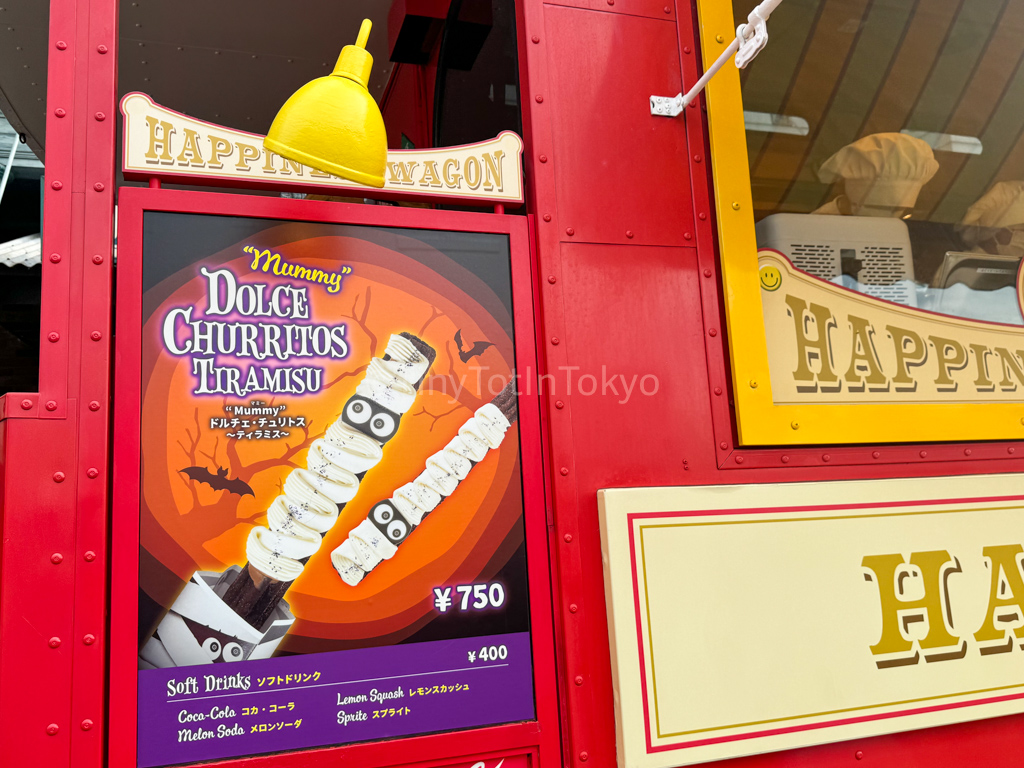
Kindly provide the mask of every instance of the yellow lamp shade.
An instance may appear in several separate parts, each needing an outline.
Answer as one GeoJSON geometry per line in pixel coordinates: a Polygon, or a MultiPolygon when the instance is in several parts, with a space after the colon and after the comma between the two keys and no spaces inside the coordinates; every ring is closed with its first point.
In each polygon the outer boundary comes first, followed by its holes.
{"type": "Polygon", "coordinates": [[[387,141],[384,123],[379,108],[367,89],[373,61],[371,56],[365,49],[371,26],[370,19],[364,19],[356,44],[345,46],[331,75],[311,81],[295,92],[280,109],[264,141],[265,148],[283,157],[339,177],[377,188],[383,187],[387,152],[387,141]]]}

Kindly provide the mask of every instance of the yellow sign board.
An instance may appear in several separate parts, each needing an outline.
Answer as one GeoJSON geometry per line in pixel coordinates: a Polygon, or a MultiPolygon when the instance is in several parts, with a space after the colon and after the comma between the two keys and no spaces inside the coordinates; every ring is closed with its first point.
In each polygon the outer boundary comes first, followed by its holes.
{"type": "Polygon", "coordinates": [[[616,705],[618,764],[624,768],[665,768],[1024,712],[1024,487],[1018,474],[967,477],[737,486],[615,489],[599,492],[616,705]]]}
{"type": "MultiPolygon", "coordinates": [[[[127,94],[120,103],[124,118],[123,171],[126,178],[141,179],[157,176],[203,179],[210,182],[240,186],[323,187],[325,192],[337,191],[341,195],[372,196],[380,190],[342,179],[279,156],[263,148],[263,136],[202,121],[156,104],[149,96],[136,92],[127,94]]],[[[524,201],[521,157],[524,144],[519,136],[507,130],[489,141],[453,147],[416,150],[388,150],[384,191],[411,198],[456,198],[470,202],[512,204],[524,201]]]]}
{"type": "Polygon", "coordinates": [[[969,320],[930,313],[873,298],[814,277],[793,267],[787,258],[773,251],[759,252],[759,275],[773,399],[775,403],[858,403],[881,402],[926,403],[964,403],[1021,402],[1024,397],[1024,328],[969,320]]]}

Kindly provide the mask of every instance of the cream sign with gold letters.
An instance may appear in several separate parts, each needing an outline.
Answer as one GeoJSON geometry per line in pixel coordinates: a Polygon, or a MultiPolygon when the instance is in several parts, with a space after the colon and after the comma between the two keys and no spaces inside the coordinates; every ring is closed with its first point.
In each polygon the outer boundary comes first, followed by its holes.
{"type": "Polygon", "coordinates": [[[1024,484],[1018,474],[969,477],[705,487],[613,489],[599,492],[616,700],[619,760],[621,768],[663,768],[1024,712],[1024,484]]]}
{"type": "Polygon", "coordinates": [[[884,301],[820,280],[794,268],[786,258],[773,251],[760,251],[758,264],[773,401],[777,404],[818,403],[965,403],[1020,402],[1024,393],[1024,328],[940,315],[884,301]]]}
{"type": "MultiPolygon", "coordinates": [[[[279,156],[263,147],[263,136],[212,124],[163,107],[143,93],[129,93],[122,99],[121,110],[124,117],[123,170],[126,178],[146,178],[155,176],[188,177],[237,186],[319,187],[350,195],[374,195],[378,190],[326,174],[279,156]]],[[[418,150],[388,150],[384,192],[400,193],[404,197],[457,198],[471,202],[512,204],[524,201],[521,167],[522,139],[508,130],[488,141],[453,147],[418,150]]]]}

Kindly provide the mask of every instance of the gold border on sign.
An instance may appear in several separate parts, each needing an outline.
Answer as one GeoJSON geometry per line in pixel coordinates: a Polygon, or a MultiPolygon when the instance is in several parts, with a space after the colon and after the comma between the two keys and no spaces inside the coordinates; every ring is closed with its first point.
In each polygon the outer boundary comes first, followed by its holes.
{"type": "MultiPolygon", "coordinates": [[[[644,580],[644,595],[647,620],[647,638],[657,738],[662,739],[811,718],[932,701],[1024,688],[1024,682],[1002,686],[968,691],[832,710],[668,733],[661,733],[654,655],[654,646],[644,544],[644,529],[699,527],[754,524],[809,522],[890,517],[902,517],[979,512],[997,512],[1024,509],[1022,505],[995,507],[977,507],[937,510],[849,515],[782,518],[759,520],[716,521],[685,523],[667,523],[638,526],[640,547],[641,564],[644,580]]],[[[751,739],[758,735],[750,734],[751,739]]]]}

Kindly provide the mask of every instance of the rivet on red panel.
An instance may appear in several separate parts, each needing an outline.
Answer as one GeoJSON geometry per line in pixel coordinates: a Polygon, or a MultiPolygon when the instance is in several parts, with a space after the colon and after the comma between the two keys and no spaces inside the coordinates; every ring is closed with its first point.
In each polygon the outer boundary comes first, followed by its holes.
{"type": "Polygon", "coordinates": [[[569,237],[574,236],[575,232],[575,230],[571,227],[566,229],[566,233],[569,237]]]}
{"type": "Polygon", "coordinates": [[[60,553],[53,553],[50,558],[51,563],[55,564],[60,564],[63,560],[63,555],[60,553]]]}
{"type": "Polygon", "coordinates": [[[547,156],[543,154],[540,154],[538,160],[542,163],[546,163],[548,160],[547,156]]]}
{"type": "Polygon", "coordinates": [[[27,399],[23,399],[20,405],[23,410],[30,410],[33,404],[31,400],[27,399]]]}
{"type": "Polygon", "coordinates": [[[685,232],[684,235],[684,239],[688,241],[692,239],[692,234],[689,232],[685,232]]]}
{"type": "Polygon", "coordinates": [[[1014,454],[1015,452],[1015,448],[1011,447],[1010,446],[1007,450],[1009,454],[1014,454]]]}
{"type": "Polygon", "coordinates": [[[46,728],[46,733],[52,736],[56,735],[59,731],[59,726],[54,723],[50,723],[46,728]]]}
{"type": "Polygon", "coordinates": [[[684,48],[683,50],[685,54],[689,54],[693,51],[692,50],[689,46],[684,46],[684,48]]]}
{"type": "Polygon", "coordinates": [[[62,182],[58,180],[51,182],[51,188],[57,191],[61,190],[63,186],[62,182]]]}
{"type": "Polygon", "coordinates": [[[48,340],[52,343],[56,343],[60,338],[60,334],[56,332],[52,332],[47,335],[48,340]]]}
{"type": "Polygon", "coordinates": [[[714,389],[714,393],[717,397],[721,395],[723,391],[721,387],[715,387],[714,389]]]}
{"type": "Polygon", "coordinates": [[[823,462],[828,462],[831,460],[831,456],[829,454],[825,454],[821,457],[823,462]]]}
{"type": "Polygon", "coordinates": [[[538,103],[543,103],[544,99],[545,98],[541,95],[539,94],[535,96],[535,101],[538,103]]]}
{"type": "Polygon", "coordinates": [[[857,751],[856,753],[855,751],[855,759],[858,760],[862,760],[864,755],[865,754],[861,751],[857,751]]]}
{"type": "Polygon", "coordinates": [[[549,284],[554,284],[558,281],[557,280],[556,276],[552,275],[548,277],[548,280],[549,284]]]}
{"type": "Polygon", "coordinates": [[[563,476],[567,476],[569,473],[569,469],[563,466],[560,470],[560,474],[563,476]]]}
{"type": "Polygon", "coordinates": [[[920,457],[922,458],[926,458],[928,454],[927,451],[923,450],[921,451],[920,452],[920,457]]]}
{"type": "Polygon", "coordinates": [[[705,268],[707,269],[704,269],[703,273],[706,278],[710,278],[711,277],[713,273],[711,269],[709,268],[705,268]]]}
{"type": "Polygon", "coordinates": [[[585,762],[589,760],[589,756],[588,752],[582,750],[579,754],[579,758],[581,762],[585,762]]]}
{"type": "Polygon", "coordinates": [[[61,641],[59,637],[51,637],[48,642],[49,647],[55,649],[61,645],[61,641]]]}
{"type": "Polygon", "coordinates": [[[701,212],[698,214],[698,218],[703,221],[707,219],[707,215],[705,212],[701,212]]]}
{"type": "Polygon", "coordinates": [[[699,154],[693,156],[694,161],[697,163],[701,163],[702,161],[702,156],[699,154]]]}
{"type": "Polygon", "coordinates": [[[56,108],[53,113],[59,118],[64,118],[67,114],[65,109],[61,108],[56,108]]]}
{"type": "Polygon", "coordinates": [[[572,534],[567,533],[563,535],[563,539],[566,543],[570,543],[574,540],[572,534]]]}
{"type": "Polygon", "coordinates": [[[580,675],[577,675],[574,679],[574,683],[578,686],[582,686],[584,682],[584,678],[580,675]]]}
{"type": "Polygon", "coordinates": [[[969,448],[968,448],[964,450],[965,457],[966,456],[971,456],[972,454],[972,450],[969,448]]]}
{"type": "Polygon", "coordinates": [[[95,635],[91,634],[86,634],[83,638],[83,644],[89,646],[93,644],[96,640],[95,635]]]}
{"type": "Polygon", "coordinates": [[[95,552],[90,550],[85,552],[83,557],[86,562],[91,562],[95,560],[96,556],[95,552]]]}
{"type": "Polygon", "coordinates": [[[98,182],[94,184],[94,190],[98,192],[102,192],[105,188],[104,184],[100,182],[98,182]]]}
{"type": "Polygon", "coordinates": [[[546,222],[550,222],[552,218],[550,214],[544,214],[542,219],[546,222]]]}
{"type": "Polygon", "coordinates": [[[552,337],[550,341],[553,346],[556,346],[560,344],[560,339],[557,337],[552,337]]]}
{"type": "Polygon", "coordinates": [[[66,479],[66,475],[62,472],[58,471],[53,474],[52,478],[54,482],[58,483],[62,483],[66,479]]]}
{"type": "Polygon", "coordinates": [[[91,401],[89,404],[89,409],[93,411],[98,411],[100,407],[100,403],[97,401],[91,401]]]}
{"type": "Polygon", "coordinates": [[[58,253],[54,253],[50,255],[49,259],[51,263],[58,263],[61,261],[61,257],[58,253]]]}
{"type": "Polygon", "coordinates": [[[92,257],[92,259],[93,263],[98,265],[103,263],[103,259],[104,260],[102,255],[97,254],[92,257]]]}
{"type": "Polygon", "coordinates": [[[564,402],[560,400],[556,400],[555,405],[556,409],[563,409],[564,407],[564,402]]]}
{"type": "Polygon", "coordinates": [[[90,338],[94,341],[98,341],[102,339],[102,333],[98,331],[94,331],[90,333],[90,338]]]}
{"type": "Polygon", "coordinates": [[[88,478],[93,479],[97,478],[99,474],[98,469],[94,467],[90,467],[86,473],[88,478]]]}
{"type": "Polygon", "coordinates": [[[665,14],[670,14],[671,12],[671,7],[669,6],[664,6],[663,10],[665,14]]]}
{"type": "Polygon", "coordinates": [[[94,116],[96,120],[101,122],[105,120],[105,114],[102,112],[96,112],[94,116]]]}
{"type": "Polygon", "coordinates": [[[736,455],[735,458],[735,462],[736,464],[740,464],[744,463],[745,458],[741,455],[736,455]]]}
{"type": "Polygon", "coordinates": [[[881,455],[879,451],[875,451],[871,454],[873,459],[879,459],[881,455]]]}
{"type": "Polygon", "coordinates": [[[727,442],[723,441],[719,444],[721,450],[727,450],[729,446],[727,442]]]}
{"type": "Polygon", "coordinates": [[[105,45],[100,44],[102,45],[97,46],[97,51],[101,54],[106,54],[108,51],[108,47],[105,45]]]}
{"type": "Polygon", "coordinates": [[[573,603],[569,605],[569,611],[574,614],[578,612],[578,608],[577,604],[573,603]]]}
{"type": "Polygon", "coordinates": [[[630,230],[627,230],[625,234],[628,239],[632,239],[634,237],[634,233],[630,230]]]}
{"type": "Polygon", "coordinates": [[[540,37],[536,35],[535,35],[531,37],[533,44],[538,44],[540,41],[540,37]]]}
{"type": "Polygon", "coordinates": [[[52,411],[56,410],[57,406],[56,401],[50,400],[45,403],[45,407],[47,411],[52,411]]]}
{"type": "Polygon", "coordinates": [[[67,47],[68,47],[66,42],[62,40],[56,42],[55,46],[57,49],[62,51],[67,49],[67,47]]]}
{"type": "Polygon", "coordinates": [[[790,462],[790,457],[787,455],[783,455],[781,458],[782,463],[786,464],[790,462]]]}
{"type": "Polygon", "coordinates": [[[717,333],[717,329],[713,328],[709,329],[708,334],[711,337],[716,337],[718,332],[717,333]]]}
{"type": "Polygon", "coordinates": [[[89,731],[93,726],[93,721],[90,719],[84,719],[81,724],[82,731],[89,731]]]}

